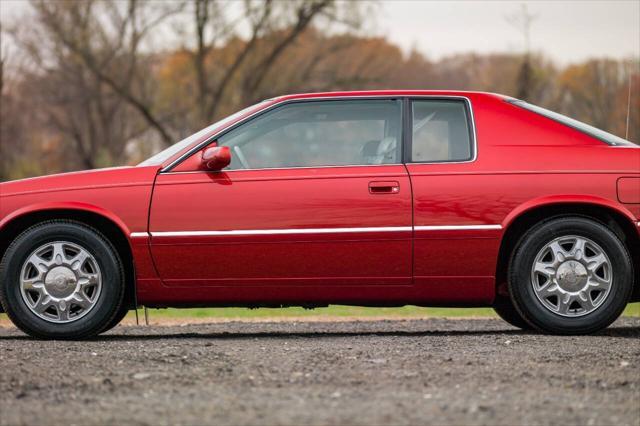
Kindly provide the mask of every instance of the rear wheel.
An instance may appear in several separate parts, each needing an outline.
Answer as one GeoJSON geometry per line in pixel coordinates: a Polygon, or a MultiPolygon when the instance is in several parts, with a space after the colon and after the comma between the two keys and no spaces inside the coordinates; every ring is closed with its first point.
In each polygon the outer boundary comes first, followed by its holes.
{"type": "Polygon", "coordinates": [[[96,230],[78,222],[57,220],[35,225],[24,232],[13,241],[7,250],[0,265],[0,301],[9,317],[20,329],[35,337],[64,339],[87,338],[99,333],[114,320],[121,311],[124,295],[124,275],[122,263],[116,251],[106,238],[96,230]]]}
{"type": "Polygon", "coordinates": [[[633,272],[629,253],[624,245],[613,232],[600,223],[586,218],[573,217],[553,219],[536,226],[522,238],[511,259],[509,270],[509,290],[514,306],[526,321],[542,331],[559,334],[587,334],[603,329],[617,319],[624,309],[631,295],[633,279],[633,272]]]}

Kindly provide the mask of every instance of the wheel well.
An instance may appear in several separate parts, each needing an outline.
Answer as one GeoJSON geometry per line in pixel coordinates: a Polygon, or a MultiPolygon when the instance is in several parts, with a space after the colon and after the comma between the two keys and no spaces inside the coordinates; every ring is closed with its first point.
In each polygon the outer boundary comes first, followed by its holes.
{"type": "Polygon", "coordinates": [[[135,269],[130,245],[128,239],[119,227],[111,220],[95,213],[79,210],[51,210],[39,211],[23,215],[6,224],[0,231],[0,259],[2,258],[11,242],[23,231],[36,224],[49,220],[64,219],[77,221],[99,230],[114,246],[121,258],[125,271],[125,303],[133,310],[136,306],[136,290],[135,269]]]}
{"type": "Polygon", "coordinates": [[[507,295],[507,269],[511,255],[519,240],[531,227],[540,222],[556,217],[577,216],[589,218],[603,223],[618,236],[630,252],[634,269],[634,290],[631,301],[640,301],[640,260],[640,239],[633,223],[620,213],[610,208],[589,204],[573,203],[569,204],[558,204],[543,206],[527,211],[515,219],[507,229],[503,237],[498,258],[496,274],[496,294],[507,295]]]}

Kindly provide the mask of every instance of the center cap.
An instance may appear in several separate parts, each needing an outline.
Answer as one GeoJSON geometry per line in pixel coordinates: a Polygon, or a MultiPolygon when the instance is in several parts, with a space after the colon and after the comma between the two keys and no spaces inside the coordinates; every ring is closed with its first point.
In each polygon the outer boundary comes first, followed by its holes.
{"type": "Polygon", "coordinates": [[[581,263],[574,260],[570,260],[563,263],[558,267],[557,274],[557,280],[560,287],[564,290],[570,292],[575,292],[581,290],[587,282],[588,278],[588,271],[581,263]]]}
{"type": "Polygon", "coordinates": [[[52,296],[58,298],[65,298],[71,295],[75,290],[77,282],[75,273],[70,269],[64,266],[58,266],[49,271],[46,276],[44,282],[47,293],[52,296]]]}

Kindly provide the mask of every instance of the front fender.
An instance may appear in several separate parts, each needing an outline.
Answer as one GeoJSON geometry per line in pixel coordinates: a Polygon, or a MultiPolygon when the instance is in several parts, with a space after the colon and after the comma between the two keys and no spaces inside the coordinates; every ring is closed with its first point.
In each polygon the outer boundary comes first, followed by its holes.
{"type": "Polygon", "coordinates": [[[27,215],[40,212],[65,210],[86,212],[98,215],[106,218],[118,226],[125,236],[129,236],[131,232],[128,226],[114,213],[102,207],[87,203],[79,202],[43,202],[25,206],[13,211],[0,220],[0,232],[11,222],[27,215]]]}

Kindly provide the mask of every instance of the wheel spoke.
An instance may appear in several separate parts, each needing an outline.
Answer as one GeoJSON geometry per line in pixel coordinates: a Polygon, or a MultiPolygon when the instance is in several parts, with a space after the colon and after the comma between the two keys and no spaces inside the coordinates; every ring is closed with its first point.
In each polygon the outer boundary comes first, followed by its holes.
{"type": "Polygon", "coordinates": [[[571,256],[578,260],[582,259],[584,257],[586,245],[586,241],[584,239],[580,238],[576,238],[575,243],[571,251],[571,256]]]}
{"type": "Polygon", "coordinates": [[[86,295],[86,294],[81,291],[74,293],[73,297],[72,295],[72,300],[74,304],[79,306],[83,308],[83,309],[87,309],[92,306],[92,302],[86,295]]]}
{"type": "Polygon", "coordinates": [[[78,271],[81,270],[81,269],[84,264],[86,260],[90,258],[90,256],[87,252],[83,251],[79,251],[72,259],[70,259],[71,267],[74,271],[78,271]]]}
{"type": "Polygon", "coordinates": [[[43,294],[33,306],[33,309],[37,312],[41,314],[43,314],[49,307],[54,306],[53,300],[47,295],[43,294]]]}
{"type": "Polygon", "coordinates": [[[69,309],[70,307],[68,303],[64,300],[60,300],[57,304],[56,308],[58,316],[59,321],[65,321],[69,320],[69,309]]]}
{"type": "Polygon", "coordinates": [[[80,277],[78,281],[78,282],[82,288],[83,287],[97,284],[99,280],[99,275],[97,274],[92,273],[88,273],[80,271],[79,275],[80,277]]]}
{"type": "Polygon", "coordinates": [[[594,256],[586,259],[587,263],[587,269],[594,273],[603,265],[608,263],[607,259],[602,252],[594,256]]]}
{"type": "MultiPolygon", "coordinates": [[[[558,285],[554,283],[555,284],[552,284],[545,289],[544,294],[547,298],[550,295],[559,295],[561,294],[560,289],[558,285]]],[[[543,289],[541,287],[541,293],[543,289]]]]}
{"type": "Polygon", "coordinates": [[[29,258],[26,263],[34,266],[38,270],[40,274],[45,274],[49,269],[51,262],[39,256],[38,253],[33,253],[29,258]]]}
{"type": "Polygon", "coordinates": [[[572,299],[571,295],[567,294],[561,294],[563,295],[558,295],[558,312],[562,314],[567,314],[572,301],[572,299]]]}
{"type": "Polygon", "coordinates": [[[534,271],[550,279],[555,275],[556,271],[552,264],[546,263],[539,261],[535,263],[534,267],[534,271]]]}
{"type": "Polygon", "coordinates": [[[554,288],[555,284],[550,280],[547,280],[545,283],[534,289],[538,294],[543,295],[543,297],[550,293],[552,293],[556,290],[554,288]]]}
{"type": "Polygon", "coordinates": [[[583,291],[579,293],[579,297],[575,299],[581,306],[585,311],[590,311],[594,309],[595,307],[591,298],[590,294],[586,291],[583,291]]]}
{"type": "Polygon", "coordinates": [[[61,243],[54,243],[53,245],[52,243],[53,251],[52,262],[56,265],[62,265],[66,260],[66,256],[64,250],[63,244],[61,243]]]}
{"type": "Polygon", "coordinates": [[[549,299],[554,296],[559,300],[563,296],[558,285],[549,281],[541,287],[535,290],[540,300],[544,301],[543,303],[556,307],[549,299]]]}
{"type": "Polygon", "coordinates": [[[562,262],[568,257],[569,253],[566,252],[559,243],[558,241],[555,241],[548,246],[551,250],[554,257],[554,263],[562,262]]]}
{"type": "Polygon", "coordinates": [[[599,290],[605,291],[609,290],[609,289],[611,285],[611,281],[606,279],[604,279],[599,276],[595,274],[594,275],[590,277],[588,282],[589,286],[595,288],[599,290]]]}
{"type": "Polygon", "coordinates": [[[39,276],[33,278],[27,279],[22,279],[21,281],[22,287],[24,290],[31,291],[37,291],[41,293],[44,287],[44,283],[42,282],[42,278],[39,274],[39,276]]]}

